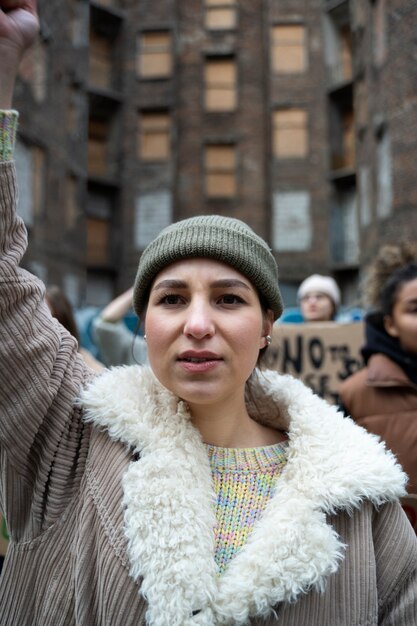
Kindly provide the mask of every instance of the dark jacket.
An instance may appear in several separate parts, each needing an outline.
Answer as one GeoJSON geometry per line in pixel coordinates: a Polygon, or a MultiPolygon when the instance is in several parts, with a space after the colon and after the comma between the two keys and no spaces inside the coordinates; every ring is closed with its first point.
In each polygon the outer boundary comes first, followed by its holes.
{"type": "Polygon", "coordinates": [[[417,359],[400,348],[398,341],[388,335],[384,330],[381,316],[374,314],[366,319],[366,344],[362,351],[367,366],[349,378],[341,385],[340,394],[345,411],[359,424],[371,432],[380,436],[391,450],[395,453],[410,479],[407,490],[411,493],[417,493],[417,386],[415,376],[417,365],[417,359]]]}

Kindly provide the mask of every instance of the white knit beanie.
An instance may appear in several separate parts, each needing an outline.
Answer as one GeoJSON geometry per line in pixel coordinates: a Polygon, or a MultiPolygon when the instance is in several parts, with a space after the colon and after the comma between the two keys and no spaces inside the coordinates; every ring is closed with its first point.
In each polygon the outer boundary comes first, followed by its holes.
{"type": "Polygon", "coordinates": [[[326,294],[332,300],[336,307],[340,306],[341,296],[339,288],[335,280],[331,277],[317,274],[313,274],[307,278],[300,284],[297,295],[299,300],[309,293],[316,292],[326,294]]]}

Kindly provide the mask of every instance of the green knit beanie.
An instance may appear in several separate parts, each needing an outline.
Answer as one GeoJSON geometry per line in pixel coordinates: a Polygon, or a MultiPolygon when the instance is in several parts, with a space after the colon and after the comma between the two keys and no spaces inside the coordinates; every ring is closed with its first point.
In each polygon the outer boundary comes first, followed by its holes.
{"type": "Polygon", "coordinates": [[[276,319],[281,315],[283,308],[278,282],[278,270],[276,262],[266,242],[253,231],[248,225],[237,219],[215,215],[205,215],[182,220],[167,227],[146,247],[141,257],[134,285],[133,306],[139,317],[147,304],[150,288],[155,277],[162,269],[174,262],[189,258],[210,258],[229,265],[248,278],[258,291],[266,300],[276,319]]]}

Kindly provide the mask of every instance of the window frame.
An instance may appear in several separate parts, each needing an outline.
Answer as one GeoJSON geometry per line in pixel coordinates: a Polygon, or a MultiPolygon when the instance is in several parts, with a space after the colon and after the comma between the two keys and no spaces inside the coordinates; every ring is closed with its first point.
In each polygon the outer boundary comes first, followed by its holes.
{"type": "Polygon", "coordinates": [[[172,31],[167,28],[159,28],[161,29],[142,30],[138,33],[137,38],[136,74],[138,79],[142,81],[145,80],[153,81],[170,79],[173,74],[174,63],[173,54],[173,40],[172,31]],[[156,55],[160,55],[165,53],[168,57],[168,68],[165,72],[147,73],[143,73],[144,61],[145,56],[151,57],[156,55]],[[155,35],[156,36],[167,35],[167,40],[166,45],[160,44],[161,45],[144,44],[145,37],[155,35]]]}
{"type": "Polygon", "coordinates": [[[222,32],[227,31],[232,31],[237,29],[238,15],[238,4],[237,0],[205,0],[204,5],[204,24],[207,31],[218,31],[222,32]],[[231,23],[223,25],[218,24],[217,26],[210,25],[209,15],[221,11],[230,11],[231,17],[232,15],[231,23]]]}
{"type": "MultiPolygon", "coordinates": [[[[307,27],[303,22],[291,23],[280,22],[271,25],[270,32],[270,55],[271,71],[273,75],[296,75],[305,74],[308,70],[308,34],[307,27]],[[299,45],[302,52],[303,62],[303,67],[299,69],[293,69],[287,70],[284,68],[275,68],[275,60],[278,48],[291,48],[295,47],[295,43],[278,43],[276,35],[274,31],[280,28],[298,28],[302,29],[302,35],[301,42],[299,45]]],[[[295,38],[291,41],[295,42],[295,38]]]]}
{"type": "Polygon", "coordinates": [[[272,128],[273,144],[272,148],[273,158],[277,160],[300,160],[308,158],[310,148],[309,127],[309,113],[307,108],[302,106],[295,106],[281,107],[277,107],[272,110],[272,128]],[[297,112],[304,113],[304,122],[303,124],[284,127],[283,130],[294,129],[304,130],[304,137],[303,137],[305,148],[304,152],[287,152],[281,153],[278,148],[278,140],[279,126],[277,123],[277,118],[280,113],[284,113],[297,112]]]}
{"type": "Polygon", "coordinates": [[[203,105],[206,113],[225,113],[236,112],[238,107],[238,69],[236,57],[232,54],[226,55],[207,55],[204,60],[203,69],[204,74],[203,77],[203,105]],[[233,75],[233,82],[217,82],[211,81],[208,75],[210,71],[216,63],[220,65],[230,64],[233,75]],[[213,98],[213,92],[218,92],[217,99],[220,93],[233,94],[231,106],[220,106],[214,107],[209,103],[210,93],[213,98]]]}
{"type": "Polygon", "coordinates": [[[203,149],[204,195],[207,200],[221,200],[234,201],[238,196],[238,151],[237,144],[233,142],[225,142],[219,141],[217,142],[208,142],[204,144],[203,149]],[[212,193],[210,190],[212,183],[208,183],[209,177],[221,177],[230,176],[233,189],[232,193],[212,193]],[[209,153],[210,149],[215,150],[230,148],[233,163],[229,166],[225,165],[220,165],[218,159],[213,159],[217,162],[213,167],[208,161],[210,160],[209,153]]]}
{"type": "Polygon", "coordinates": [[[172,147],[171,143],[172,125],[172,112],[168,109],[143,109],[138,111],[138,135],[137,158],[141,163],[166,163],[170,161],[172,157],[172,147]],[[147,156],[144,150],[144,140],[146,136],[162,135],[162,134],[166,135],[166,141],[167,149],[163,156],[155,154],[152,156],[152,152],[147,156]],[[147,115],[149,120],[151,116],[157,117],[158,115],[165,116],[166,126],[162,124],[149,128],[144,128],[143,120],[147,115]]]}

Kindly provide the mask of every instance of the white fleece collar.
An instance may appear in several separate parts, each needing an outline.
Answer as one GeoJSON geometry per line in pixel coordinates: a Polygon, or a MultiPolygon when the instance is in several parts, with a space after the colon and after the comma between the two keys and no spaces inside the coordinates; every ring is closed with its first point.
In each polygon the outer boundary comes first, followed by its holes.
{"type": "Polygon", "coordinates": [[[244,625],[251,616],[267,616],[279,602],[293,600],[313,586],[322,589],[327,576],[337,570],[344,548],[333,528],[326,523],[326,515],[341,510],[351,510],[367,498],[377,505],[397,498],[405,493],[406,478],[394,458],[377,440],[315,395],[298,380],[272,372],[262,374],[248,406],[251,415],[258,420],[289,432],[289,458],[273,497],[252,532],[247,543],[230,563],[225,573],[219,577],[214,559],[214,494],[208,457],[199,433],[192,424],[185,403],[161,386],[149,369],[134,366],[110,370],[97,378],[83,394],[85,419],[107,429],[110,437],[140,453],[140,461],[130,463],[123,479],[125,526],[132,577],[139,582],[142,577],[141,592],[148,600],[148,623],[152,626],[212,626],[219,624],[244,625]]]}

